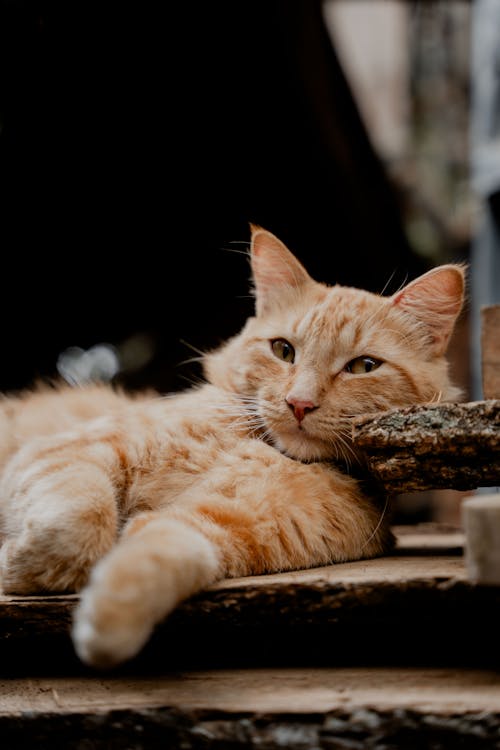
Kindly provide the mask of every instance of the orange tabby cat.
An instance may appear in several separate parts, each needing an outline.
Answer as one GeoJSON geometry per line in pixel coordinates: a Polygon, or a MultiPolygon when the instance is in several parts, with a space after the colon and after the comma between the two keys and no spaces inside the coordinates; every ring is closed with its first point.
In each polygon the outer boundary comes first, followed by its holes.
{"type": "Polygon", "coordinates": [[[441,399],[454,400],[460,393],[450,384],[444,352],[462,304],[464,283],[462,266],[448,265],[433,269],[389,298],[342,286],[329,287],[312,280],[302,265],[273,234],[253,226],[250,252],[257,311],[240,333],[204,359],[207,384],[169,397],[130,398],[105,386],[39,391],[19,397],[4,397],[0,412],[1,480],[0,526],[2,538],[0,568],[3,591],[21,594],[83,589],[74,619],[73,638],[77,654],[88,664],[107,666],[128,659],[140,651],[156,624],[183,599],[223,577],[264,573],[377,556],[390,549],[392,538],[381,501],[366,494],[363,483],[338,468],[357,461],[350,437],[350,422],[355,415],[441,399]]]}

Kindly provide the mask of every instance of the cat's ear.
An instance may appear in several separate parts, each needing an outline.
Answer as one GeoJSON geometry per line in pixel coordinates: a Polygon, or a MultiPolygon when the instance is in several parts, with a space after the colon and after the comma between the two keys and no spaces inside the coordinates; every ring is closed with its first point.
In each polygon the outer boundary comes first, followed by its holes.
{"type": "Polygon", "coordinates": [[[458,264],[449,264],[436,267],[416,279],[392,296],[392,303],[400,309],[410,314],[423,325],[429,336],[432,349],[435,354],[443,354],[446,349],[457,318],[461,310],[464,301],[465,279],[465,266],[458,264]]]}
{"type": "Polygon", "coordinates": [[[256,303],[256,311],[258,316],[266,313],[290,301],[290,293],[296,294],[306,285],[314,282],[302,265],[280,240],[270,232],[251,224],[251,263],[256,303]]]}

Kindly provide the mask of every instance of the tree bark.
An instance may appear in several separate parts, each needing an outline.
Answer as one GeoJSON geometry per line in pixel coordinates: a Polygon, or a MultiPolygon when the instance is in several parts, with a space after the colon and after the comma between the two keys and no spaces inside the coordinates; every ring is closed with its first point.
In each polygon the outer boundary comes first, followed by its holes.
{"type": "Polygon", "coordinates": [[[365,452],[369,471],[387,492],[398,493],[432,489],[449,489],[466,490],[500,485],[500,399],[459,404],[446,403],[402,409],[359,418],[354,422],[353,437],[355,445],[365,452]]]}

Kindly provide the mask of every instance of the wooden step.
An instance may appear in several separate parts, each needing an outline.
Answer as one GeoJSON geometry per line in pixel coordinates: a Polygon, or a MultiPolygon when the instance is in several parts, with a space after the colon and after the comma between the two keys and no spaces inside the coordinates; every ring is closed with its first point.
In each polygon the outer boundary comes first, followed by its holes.
{"type": "MultiPolygon", "coordinates": [[[[140,656],[120,669],[153,672],[172,669],[265,666],[341,666],[372,665],[491,666],[500,662],[500,587],[475,586],[467,580],[463,557],[463,536],[459,530],[418,528],[398,530],[398,546],[393,554],[382,558],[272,575],[226,580],[189,600],[161,624],[140,656]]],[[[12,676],[32,673],[73,674],[89,673],[74,655],[68,632],[77,596],[29,597],[0,597],[0,661],[3,673],[12,676]]]]}
{"type": "Polygon", "coordinates": [[[154,676],[74,678],[54,677],[0,681],[0,735],[3,750],[30,748],[53,750],[72,748],[133,748],[137,750],[156,748],[266,748],[360,750],[367,748],[481,748],[491,750],[500,746],[500,673],[490,670],[465,670],[422,668],[284,668],[182,672],[154,676]]]}

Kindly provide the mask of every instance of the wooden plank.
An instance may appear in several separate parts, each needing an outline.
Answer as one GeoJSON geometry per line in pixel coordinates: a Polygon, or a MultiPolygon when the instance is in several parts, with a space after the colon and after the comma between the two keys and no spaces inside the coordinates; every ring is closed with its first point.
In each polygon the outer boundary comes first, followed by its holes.
{"type": "Polygon", "coordinates": [[[500,674],[495,670],[471,670],[419,668],[357,668],[275,668],[181,672],[154,676],[114,677],[97,676],[90,681],[83,677],[44,677],[0,680],[0,716],[14,715],[24,711],[60,713],[71,712],[106,711],[117,708],[176,707],[180,709],[223,711],[229,713],[255,712],[260,713],[308,714],[315,712],[327,712],[348,704],[351,708],[369,705],[379,710],[410,708],[442,714],[449,714],[482,710],[500,712],[500,674]]]}
{"type": "Polygon", "coordinates": [[[431,489],[448,489],[465,490],[500,485],[500,400],[463,403],[444,403],[406,408],[358,418],[353,425],[353,441],[366,454],[369,470],[387,493],[400,493],[431,489]]]}
{"type": "Polygon", "coordinates": [[[261,669],[202,671],[150,678],[119,679],[99,678],[93,679],[43,678],[0,682],[0,727],[2,746],[9,750],[28,747],[55,750],[71,747],[114,748],[198,748],[219,747],[303,750],[307,748],[373,748],[414,746],[416,736],[418,747],[454,748],[459,747],[498,748],[500,731],[500,677],[496,671],[419,668],[376,668],[306,669],[261,669]]]}
{"type": "MultiPolygon", "coordinates": [[[[418,664],[423,658],[446,662],[494,665],[500,658],[497,646],[500,623],[500,587],[475,587],[467,578],[464,564],[461,532],[427,534],[418,526],[414,533],[398,534],[398,546],[391,556],[280,574],[225,580],[185,602],[160,625],[141,654],[122,669],[145,673],[191,667],[264,666],[334,665],[392,663],[418,664]]],[[[14,676],[27,673],[95,674],[76,659],[69,636],[69,627],[77,596],[35,597],[0,597],[0,661],[4,675],[14,676]]]]}
{"type": "Polygon", "coordinates": [[[481,340],[482,362],[482,377],[483,399],[500,399],[500,304],[495,305],[485,306],[481,307],[481,340]]]}
{"type": "MultiPolygon", "coordinates": [[[[408,548],[412,547],[411,537],[402,542],[401,551],[386,557],[282,573],[227,579],[215,585],[181,605],[171,619],[184,621],[211,618],[213,622],[225,623],[237,620],[245,610],[258,612],[272,606],[272,602],[280,600],[281,612],[294,608],[298,599],[303,598],[304,608],[302,614],[304,621],[308,618],[307,599],[315,595],[314,617],[322,611],[327,616],[334,600],[338,598],[337,608],[346,604],[351,597],[357,598],[359,591],[367,592],[372,589],[377,591],[413,588],[425,589],[437,582],[448,581],[452,583],[466,580],[463,558],[454,553],[437,557],[431,554],[407,556],[408,548]]],[[[67,635],[78,596],[74,595],[42,596],[22,596],[0,595],[0,638],[12,645],[14,641],[46,636],[67,635]]],[[[272,607],[268,613],[273,616],[272,607]]]]}
{"type": "MultiPolygon", "coordinates": [[[[240,591],[242,596],[268,590],[276,586],[284,589],[295,586],[330,587],[346,587],[358,583],[410,582],[433,578],[436,572],[439,578],[462,579],[466,576],[462,558],[464,535],[459,529],[431,523],[411,527],[403,526],[394,527],[396,546],[394,553],[386,557],[280,573],[227,579],[213,585],[195,598],[197,607],[210,607],[216,597],[227,592],[240,591]],[[422,551],[421,557],[406,557],[408,551],[422,551]],[[448,553],[437,561],[432,557],[433,552],[448,553]]],[[[40,635],[48,631],[52,634],[66,634],[70,626],[72,613],[78,601],[78,595],[74,594],[46,596],[20,596],[0,594],[0,637],[9,638],[40,635]]],[[[223,606],[226,610],[231,607],[235,600],[229,598],[223,606]]],[[[191,610],[191,602],[187,602],[179,609],[191,610]]]]}
{"type": "Polygon", "coordinates": [[[461,531],[454,531],[454,532],[429,535],[423,532],[422,533],[402,534],[398,537],[397,544],[397,551],[407,553],[411,551],[417,554],[427,553],[430,557],[440,553],[445,553],[449,555],[458,555],[462,554],[465,544],[465,534],[461,531]]]}
{"type": "MultiPolygon", "coordinates": [[[[410,531],[407,527],[395,527],[396,547],[393,554],[379,558],[273,574],[226,579],[209,587],[206,591],[181,605],[179,611],[195,616],[197,611],[209,611],[215,618],[222,613],[226,616],[243,601],[271,595],[273,591],[289,592],[306,588],[319,591],[346,591],[357,585],[372,586],[391,584],[400,585],[422,583],[426,585],[434,580],[464,580],[466,576],[462,555],[464,539],[463,533],[455,529],[440,531],[437,524],[423,524],[410,531]],[[420,552],[423,554],[407,556],[409,552],[420,552]],[[426,529],[427,525],[433,530],[430,534],[426,529]],[[437,559],[434,555],[437,551],[441,554],[437,559]]],[[[75,594],[47,596],[20,596],[0,594],[0,637],[9,639],[34,637],[48,633],[52,635],[67,634],[78,598],[75,594]]]]}

